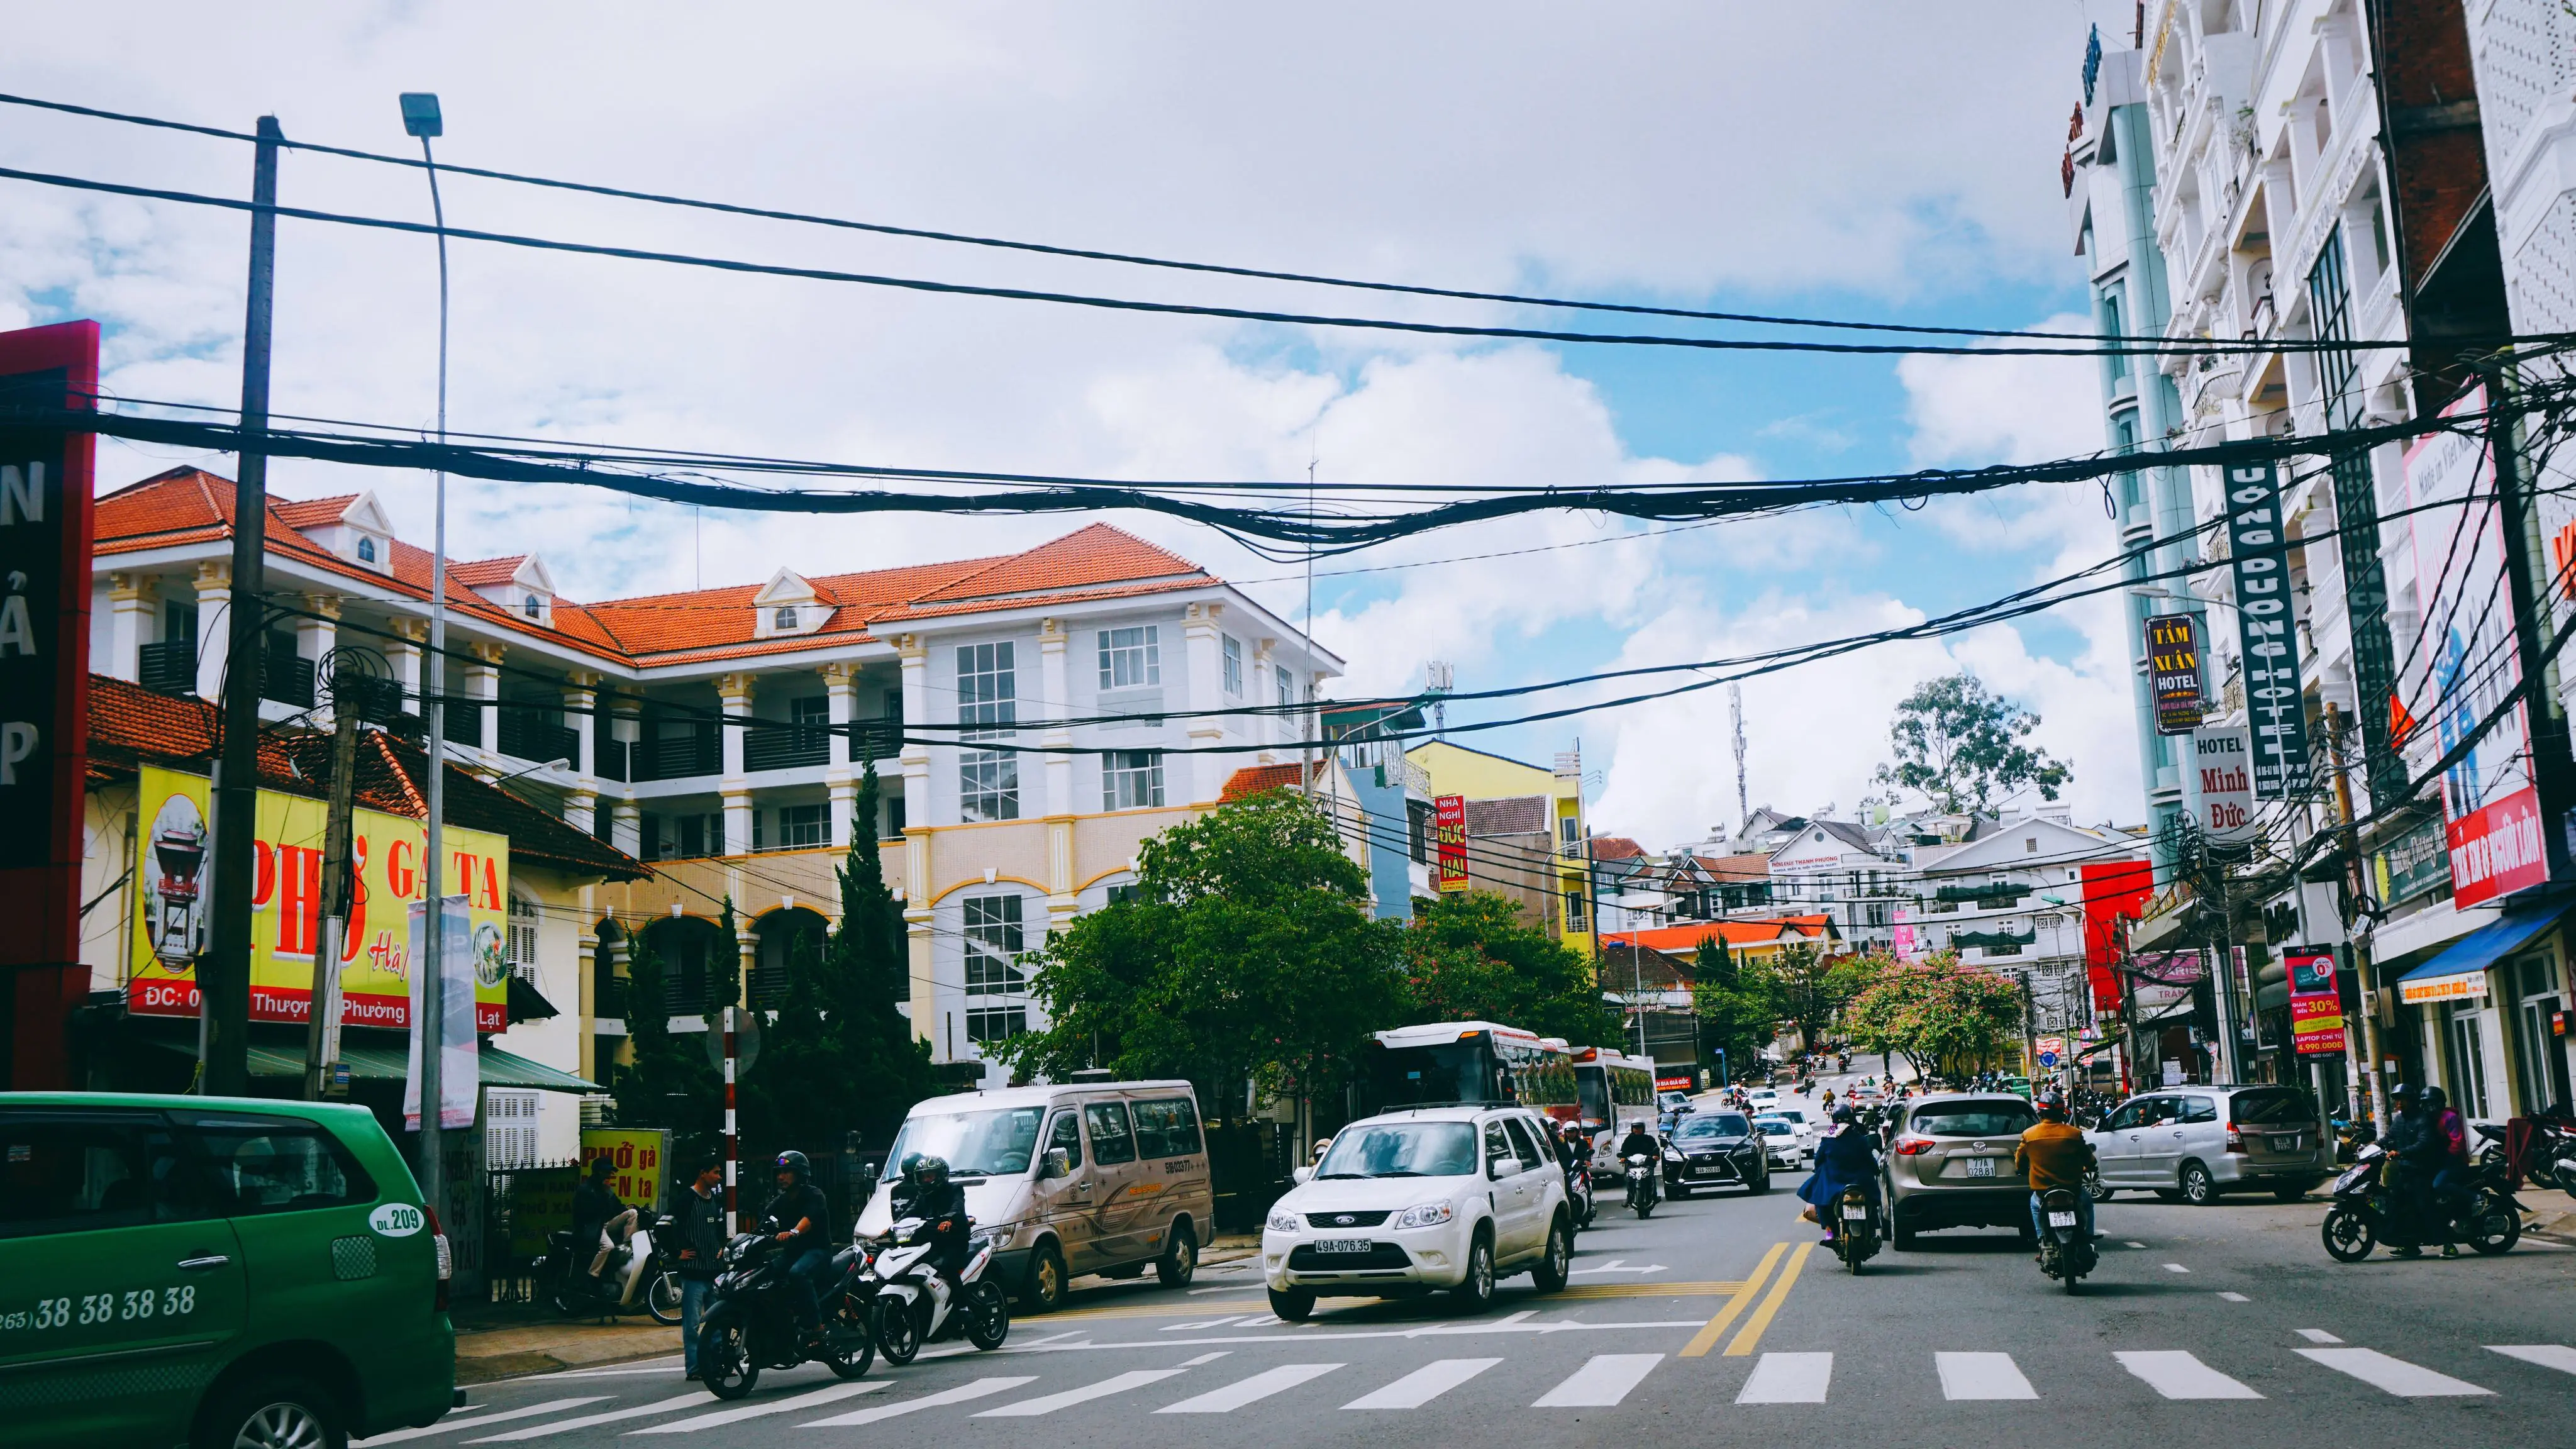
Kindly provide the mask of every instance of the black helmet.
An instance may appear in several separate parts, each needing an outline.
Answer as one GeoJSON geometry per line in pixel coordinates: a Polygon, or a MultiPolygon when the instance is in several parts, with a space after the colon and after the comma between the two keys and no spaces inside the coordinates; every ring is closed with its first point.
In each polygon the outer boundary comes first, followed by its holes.
{"type": "Polygon", "coordinates": [[[587,1170],[592,1178],[603,1178],[615,1173],[615,1164],[609,1156],[602,1155],[592,1159],[587,1170]]]}
{"type": "Polygon", "coordinates": [[[2428,1110],[2437,1112],[2447,1108],[2447,1098],[2443,1089],[2437,1085],[2424,1088],[2420,1095],[2422,1105],[2428,1110]]]}
{"type": "Polygon", "coordinates": [[[2389,1094],[2392,1100],[2402,1101],[2413,1100],[2419,1096],[2418,1089],[2412,1084],[2401,1082],[2391,1087],[2389,1094]]]}
{"type": "Polygon", "coordinates": [[[911,1159],[909,1166],[913,1182],[916,1187],[932,1187],[944,1185],[948,1180],[949,1166],[943,1158],[930,1154],[922,1154],[911,1159]]]}
{"type": "Polygon", "coordinates": [[[773,1170],[779,1172],[792,1172],[802,1181],[809,1180],[811,1173],[809,1160],[803,1152],[791,1149],[778,1154],[773,1163],[773,1170]]]}
{"type": "Polygon", "coordinates": [[[1855,1114],[1852,1108],[1846,1105],[1834,1107],[1830,1115],[1830,1120],[1837,1124],[1849,1125],[1855,1121],[1855,1114]]]}

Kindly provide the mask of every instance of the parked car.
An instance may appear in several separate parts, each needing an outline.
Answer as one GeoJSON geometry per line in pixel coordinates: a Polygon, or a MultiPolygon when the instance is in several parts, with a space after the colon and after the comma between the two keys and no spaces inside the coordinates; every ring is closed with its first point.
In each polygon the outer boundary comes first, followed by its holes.
{"type": "Polygon", "coordinates": [[[1546,1149],[1537,1120],[1525,1109],[1507,1105],[1411,1108],[1367,1118],[1341,1129],[1322,1161],[1271,1208],[1262,1237],[1262,1264],[1273,1312],[1290,1322],[1307,1320],[1320,1296],[1397,1297],[1450,1289],[1471,1311],[1491,1304],[1496,1278],[1527,1270],[1542,1293],[1562,1290],[1570,1272],[1573,1230],[1563,1170],[1546,1149]]]}
{"type": "Polygon", "coordinates": [[[1681,1198],[1702,1187],[1741,1186],[1756,1194],[1770,1189],[1770,1156],[1763,1144],[1767,1142],[1744,1113],[1720,1112],[1695,1114],[1682,1120],[1665,1142],[1664,1165],[1668,1197],[1681,1198]]]}
{"type": "Polygon", "coordinates": [[[1212,1224],[1212,1192],[1194,1089],[1184,1080],[1036,1086],[929,1098],[911,1107],[888,1155],[885,1175],[857,1216],[857,1232],[872,1239],[892,1229],[891,1186],[917,1155],[939,1155],[966,1194],[969,1215],[994,1244],[989,1276],[1020,1297],[1024,1312],[1043,1313],[1060,1305],[1073,1275],[1135,1277],[1152,1267],[1165,1285],[1184,1286],[1194,1277],[1200,1245],[1212,1224]]]}
{"type": "Polygon", "coordinates": [[[2100,1128],[2086,1133],[2096,1152],[2100,1185],[2092,1193],[2099,1201],[2124,1188],[2152,1190],[2166,1198],[2205,1206],[2230,1190],[2262,1189],[2287,1202],[2305,1195],[2332,1171],[2334,1149],[2321,1127],[2313,1098],[2303,1089],[2279,1084],[2165,1088],[2133,1097],[2111,1113],[2100,1128]]]}
{"type": "Polygon", "coordinates": [[[2015,1169],[2013,1156],[2020,1135],[2038,1119],[2032,1103],[2016,1095],[1989,1093],[1934,1093],[1900,1105],[1888,1150],[1883,1159],[1883,1180],[1894,1248],[1913,1248],[1923,1231],[1962,1226],[2011,1227],[2027,1238],[2033,1235],[2026,1175],[2015,1169]]]}
{"type": "Polygon", "coordinates": [[[1769,1168],[1788,1171],[1803,1170],[1808,1166],[1810,1148],[1797,1126],[1784,1117],[1774,1114],[1764,1114],[1752,1118],[1752,1126],[1763,1138],[1769,1168]]]}
{"type": "Polygon", "coordinates": [[[448,1314],[449,1244],[393,1142],[364,1107],[215,1097],[105,1094],[0,1094],[0,1385],[12,1442],[33,1445],[294,1445],[336,1449],[348,1439],[434,1423],[455,1403],[453,1330],[448,1314]]]}

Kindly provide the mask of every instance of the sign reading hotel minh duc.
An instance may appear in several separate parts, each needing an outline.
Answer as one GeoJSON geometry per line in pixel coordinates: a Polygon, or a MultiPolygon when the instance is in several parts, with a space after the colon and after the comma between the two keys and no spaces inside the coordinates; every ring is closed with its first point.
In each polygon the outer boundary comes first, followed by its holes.
{"type": "Polygon", "coordinates": [[[2196,621],[2191,615],[2157,615],[2146,619],[2146,645],[2158,733],[2169,735],[2188,734],[2203,723],[2203,662],[2196,621]]]}
{"type": "MultiPolygon", "coordinates": [[[[209,779],[147,765],[140,770],[138,862],[130,1009],[136,1015],[196,1016],[201,1004],[193,967],[207,940],[212,897],[209,779]]],[[[301,1024],[310,1016],[314,960],[321,942],[322,852],[327,808],[321,800],[261,791],[257,797],[250,1020],[301,1024]]],[[[343,1025],[409,1028],[411,970],[406,904],[423,898],[425,827],[421,821],[362,808],[355,810],[352,846],[358,881],[340,960],[343,1025]]],[[[442,832],[449,856],[446,880],[468,901],[477,1030],[491,1033],[506,1029],[508,851],[505,837],[450,825],[442,832]]]]}

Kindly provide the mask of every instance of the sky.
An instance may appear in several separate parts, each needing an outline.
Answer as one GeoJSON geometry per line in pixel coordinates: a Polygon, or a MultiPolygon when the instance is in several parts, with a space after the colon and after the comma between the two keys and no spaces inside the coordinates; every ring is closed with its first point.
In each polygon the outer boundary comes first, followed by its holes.
{"type": "MultiPolygon", "coordinates": [[[[2071,1],[1925,7],[1725,3],[1620,6],[1308,4],[1279,11],[1120,4],[530,7],[472,4],[128,5],[114,37],[63,6],[13,18],[0,91],[244,130],[270,113],[292,138],[403,152],[397,92],[442,96],[442,161],[909,226],[1310,273],[1751,312],[2001,327],[2080,327],[2085,291],[2057,171],[2089,19],[2126,26],[2128,6],[2071,1]]],[[[452,253],[450,427],[464,431],[845,461],[1102,476],[1575,486],[1802,477],[2064,457],[2103,445],[2095,363],[2081,359],[1788,356],[1445,339],[1134,314],[723,274],[455,243],[452,253]]],[[[1312,628],[1350,664],[1343,695],[1417,688],[1436,659],[1469,691],[1744,653],[1910,623],[2103,559],[2117,546],[2097,488],[2047,485],[1901,511],[1843,510],[1671,529],[1569,511],[1439,531],[1318,564],[1312,628]]],[[[2119,604],[2113,596],[1946,640],[1877,648],[1744,683],[1750,804],[1848,814],[1870,793],[1894,705],[1921,681],[1966,668],[2043,719],[2034,739],[2075,770],[2067,798],[2088,823],[2142,816],[2119,604]]],[[[121,399],[237,404],[247,223],[240,214],[0,181],[0,329],[87,315],[106,325],[105,389],[121,399]]],[[[698,514],[593,490],[456,483],[449,551],[462,559],[539,549],[564,593],[578,600],[1009,551],[1087,519],[698,514]]],[[[453,225],[846,270],[1267,309],[1596,331],[1601,318],[1144,270],[737,218],[448,177],[453,225]]],[[[435,417],[437,270],[428,238],[285,221],[278,241],[274,411],[427,429],[435,417]]],[[[1738,820],[1725,688],[1454,738],[1539,762],[1580,745],[1596,828],[1665,848],[1738,820]]],[[[0,166],[243,196],[250,150],[239,143],[0,106],[0,166]]],[[[279,186],[287,204],[427,221],[419,171],[289,152],[279,186]]],[[[1214,569],[1293,622],[1307,616],[1305,575],[1177,519],[1100,515],[1214,569]]],[[[429,538],[427,477],[280,460],[271,487],[300,498],[372,487],[408,539],[429,538]]],[[[224,457],[101,440],[101,487],[224,457]]],[[[1519,709],[1457,706],[1452,729],[1519,709]]],[[[1609,697],[1581,689],[1537,697],[1552,707],[1609,697]]]]}

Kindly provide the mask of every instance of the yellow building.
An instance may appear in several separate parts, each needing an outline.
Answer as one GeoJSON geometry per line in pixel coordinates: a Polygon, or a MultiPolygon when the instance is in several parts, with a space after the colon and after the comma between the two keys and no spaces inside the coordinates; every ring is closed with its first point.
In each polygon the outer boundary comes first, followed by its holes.
{"type": "Polygon", "coordinates": [[[1551,924],[1569,946],[1590,955],[1596,950],[1593,929],[1596,904],[1590,873],[1590,843],[1584,812],[1582,767],[1579,751],[1561,753],[1553,767],[1543,767],[1437,739],[1407,752],[1407,760],[1428,773],[1434,797],[1456,795],[1471,802],[1537,798],[1550,825],[1557,889],[1551,924]]]}

